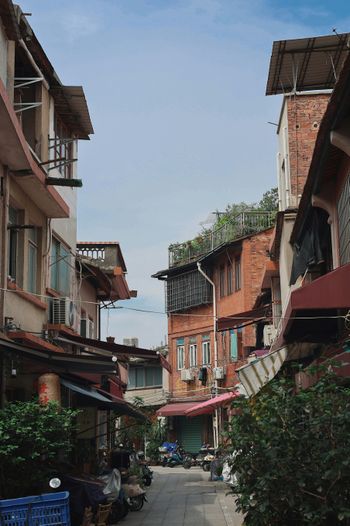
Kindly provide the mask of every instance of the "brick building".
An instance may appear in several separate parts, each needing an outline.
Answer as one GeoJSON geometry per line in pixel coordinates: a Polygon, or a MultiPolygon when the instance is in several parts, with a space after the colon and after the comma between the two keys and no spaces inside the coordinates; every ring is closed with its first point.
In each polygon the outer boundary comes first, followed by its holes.
{"type": "Polygon", "coordinates": [[[195,452],[203,442],[219,443],[218,431],[227,412],[206,407],[201,412],[197,407],[200,403],[225,393],[230,394],[238,381],[235,372],[236,368],[245,363],[247,357],[257,344],[256,328],[251,319],[255,314],[251,312],[259,292],[272,234],[271,226],[274,215],[267,212],[254,211],[241,214],[219,229],[215,230],[205,239],[169,246],[169,267],[153,276],[166,282],[166,305],[168,316],[168,333],[169,359],[173,372],[170,378],[170,402],[157,413],[161,416],[169,416],[173,437],[178,439],[185,448],[195,452]],[[185,412],[195,410],[197,416],[188,419],[185,412]]]}
{"type": "Polygon", "coordinates": [[[326,315],[328,305],[332,305],[333,292],[330,288],[327,294],[320,293],[316,302],[306,302],[308,283],[311,288],[309,300],[317,289],[309,282],[339,266],[339,249],[338,192],[344,182],[344,174],[339,176],[341,164],[336,164],[344,142],[343,136],[337,145],[335,128],[340,128],[334,118],[336,105],[340,103],[332,93],[334,86],[339,88],[339,79],[348,55],[348,34],[342,34],[274,42],[272,52],[266,94],[270,95],[283,94],[282,108],[277,130],[278,139],[277,170],[279,197],[279,210],[270,250],[271,261],[267,265],[262,284],[263,292],[271,294],[274,334],[272,338],[271,356],[263,358],[264,363],[252,364],[239,372],[240,379],[245,386],[245,380],[251,381],[252,388],[249,394],[254,394],[277,373],[284,361],[297,360],[307,360],[308,355],[316,351],[315,338],[324,342],[336,332],[330,320],[325,316],[321,323],[313,320],[322,304],[326,315]],[[327,173],[322,174],[327,182],[321,190],[319,182],[321,175],[320,166],[324,167],[332,139],[332,157],[327,166],[327,173]],[[332,185],[330,177],[337,172],[332,185]],[[308,320],[296,320],[304,316],[308,320]],[[324,135],[320,140],[321,129],[324,135]]]}

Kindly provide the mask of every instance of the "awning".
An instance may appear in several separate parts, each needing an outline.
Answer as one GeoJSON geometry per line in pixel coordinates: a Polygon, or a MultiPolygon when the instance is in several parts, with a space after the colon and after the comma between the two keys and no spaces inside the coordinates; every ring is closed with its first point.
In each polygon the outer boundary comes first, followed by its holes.
{"type": "Polygon", "coordinates": [[[61,384],[67,388],[75,392],[84,398],[88,399],[89,403],[97,407],[118,412],[121,415],[127,415],[142,420],[147,420],[147,418],[142,412],[138,411],[125,401],[108,393],[102,394],[100,389],[98,390],[85,386],[80,385],[61,378],[61,384]]]}
{"type": "Polygon", "coordinates": [[[237,369],[236,372],[249,397],[253,396],[259,392],[262,387],[272,380],[280,369],[287,357],[287,348],[284,347],[237,369]]]}
{"type": "Polygon", "coordinates": [[[228,330],[248,322],[250,321],[253,322],[261,320],[271,315],[271,304],[265,306],[254,309],[231,315],[233,316],[219,318],[217,322],[217,331],[223,331],[228,330]]]}
{"type": "Polygon", "coordinates": [[[230,402],[240,394],[236,392],[227,392],[221,395],[215,397],[211,399],[198,404],[190,408],[185,411],[186,416],[192,417],[204,414],[212,413],[215,409],[215,408],[223,406],[230,402]]]}
{"type": "Polygon", "coordinates": [[[46,350],[39,350],[4,338],[0,338],[0,349],[4,352],[17,352],[21,356],[44,363],[52,370],[71,372],[87,372],[111,375],[116,374],[116,367],[109,357],[100,356],[76,355],[65,353],[46,350]]]}
{"type": "Polygon", "coordinates": [[[89,139],[89,135],[94,133],[89,113],[88,107],[83,88],[80,86],[67,86],[60,85],[56,86],[51,86],[50,91],[55,100],[55,107],[62,118],[76,136],[80,139],[89,139]]]}
{"type": "Polygon", "coordinates": [[[283,321],[279,336],[272,346],[273,349],[279,348],[287,342],[296,342],[300,341],[317,342],[327,342],[332,336],[337,329],[337,320],[331,317],[336,315],[338,310],[346,310],[350,308],[350,264],[346,264],[316,279],[312,282],[297,289],[292,292],[290,298],[288,305],[283,317],[283,321]]]}
{"type": "Polygon", "coordinates": [[[185,416],[187,410],[197,405],[198,405],[198,401],[194,402],[172,403],[170,403],[162,407],[158,410],[156,412],[157,416],[169,417],[170,416],[185,416]]]}
{"type": "Polygon", "coordinates": [[[334,86],[348,52],[348,33],[298,39],[275,41],[273,45],[266,91],[267,95],[288,93],[295,91],[303,91],[332,89],[334,86]]]}

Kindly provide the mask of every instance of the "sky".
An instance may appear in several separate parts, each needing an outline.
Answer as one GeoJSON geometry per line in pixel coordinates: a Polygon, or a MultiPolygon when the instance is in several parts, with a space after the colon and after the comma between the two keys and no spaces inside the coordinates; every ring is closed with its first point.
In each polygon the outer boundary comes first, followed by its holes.
{"type": "Polygon", "coordinates": [[[32,13],[29,21],[63,83],[84,87],[95,132],[90,141],[79,141],[79,176],[84,181],[78,197],[78,240],[119,241],[126,261],[130,289],[138,289],[138,298],[118,303],[123,308],[113,310],[103,316],[102,336],[113,335],[119,343],[126,337],[138,337],[140,347],[152,347],[164,342],[167,326],[167,315],[136,310],[164,312],[164,283],[151,278],[152,273],[167,267],[167,248],[169,244],[194,238],[201,228],[200,224],[212,211],[224,209],[229,202],[257,202],[265,191],[276,185],[276,128],[267,122],[278,122],[281,100],[279,96],[265,97],[265,90],[272,44],[276,40],[330,34],[335,27],[339,33],[350,31],[348,1],[265,0],[104,0],[18,0],[23,11],[32,13]]]}

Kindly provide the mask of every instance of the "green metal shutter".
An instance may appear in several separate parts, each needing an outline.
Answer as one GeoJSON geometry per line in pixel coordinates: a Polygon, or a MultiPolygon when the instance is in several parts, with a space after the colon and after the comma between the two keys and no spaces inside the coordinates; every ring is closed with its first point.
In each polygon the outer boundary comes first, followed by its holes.
{"type": "Polygon", "coordinates": [[[187,451],[193,453],[197,453],[199,450],[203,442],[204,428],[205,422],[202,416],[197,416],[192,418],[182,417],[179,419],[181,428],[180,437],[180,441],[183,448],[187,451]]]}

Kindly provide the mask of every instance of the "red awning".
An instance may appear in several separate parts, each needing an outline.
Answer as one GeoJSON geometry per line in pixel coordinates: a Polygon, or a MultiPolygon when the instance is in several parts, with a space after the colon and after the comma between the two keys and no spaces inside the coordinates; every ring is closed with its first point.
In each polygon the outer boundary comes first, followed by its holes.
{"type": "Polygon", "coordinates": [[[198,403],[194,406],[190,408],[185,411],[186,416],[192,417],[204,414],[212,413],[216,407],[219,407],[229,403],[236,397],[240,394],[236,392],[227,392],[204,402],[198,403]]]}
{"type": "Polygon", "coordinates": [[[197,405],[198,405],[198,401],[194,402],[172,403],[166,405],[161,408],[156,412],[157,416],[161,416],[165,417],[172,416],[183,416],[186,414],[186,410],[187,410],[197,405]]]}
{"type": "Polygon", "coordinates": [[[271,304],[259,308],[246,311],[240,313],[236,313],[231,316],[219,318],[217,324],[217,331],[223,331],[231,329],[237,326],[241,325],[250,321],[257,321],[271,315],[271,304]]]}
{"type": "Polygon", "coordinates": [[[279,337],[272,346],[272,351],[281,347],[287,342],[292,340],[299,341],[316,341],[315,336],[323,337],[328,334],[331,337],[331,326],[336,325],[336,321],[330,318],[335,315],[337,310],[350,308],[350,264],[346,264],[293,291],[286,309],[279,337]]]}

